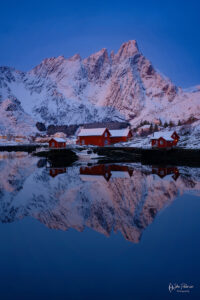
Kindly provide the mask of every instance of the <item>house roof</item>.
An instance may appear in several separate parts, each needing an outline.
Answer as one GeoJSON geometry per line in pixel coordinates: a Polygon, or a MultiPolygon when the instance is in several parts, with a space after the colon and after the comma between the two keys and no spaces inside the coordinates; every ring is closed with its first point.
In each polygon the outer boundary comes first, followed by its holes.
{"type": "Polygon", "coordinates": [[[174,141],[174,138],[173,140],[172,136],[174,132],[175,131],[168,131],[164,132],[155,132],[151,138],[152,139],[158,139],[162,137],[163,138],[168,141],[174,141]]]}
{"type": "Polygon", "coordinates": [[[102,136],[105,131],[108,128],[96,128],[84,129],[85,128],[81,129],[79,133],[78,132],[78,136],[102,136]]]}
{"type": "Polygon", "coordinates": [[[66,140],[62,138],[54,137],[56,138],[52,138],[51,140],[55,140],[57,142],[66,142],[66,140]]]}
{"type": "Polygon", "coordinates": [[[112,137],[124,137],[128,136],[130,130],[129,128],[126,128],[122,129],[110,130],[111,136],[112,137]]]}

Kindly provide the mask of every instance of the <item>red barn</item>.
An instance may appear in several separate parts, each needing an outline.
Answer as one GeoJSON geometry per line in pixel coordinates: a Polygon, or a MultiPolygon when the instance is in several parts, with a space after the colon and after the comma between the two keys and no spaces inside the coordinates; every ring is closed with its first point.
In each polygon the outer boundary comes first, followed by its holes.
{"type": "Polygon", "coordinates": [[[172,147],[177,145],[178,142],[180,137],[179,136],[175,131],[170,131],[166,132],[155,132],[151,138],[151,143],[153,148],[172,148],[172,147]]]}
{"type": "Polygon", "coordinates": [[[92,145],[101,146],[105,146],[110,144],[110,137],[111,135],[108,129],[106,128],[92,128],[90,129],[81,129],[78,135],[76,143],[80,145],[92,145]]]}
{"type": "Polygon", "coordinates": [[[55,137],[56,138],[52,138],[49,142],[49,148],[53,149],[57,149],[66,148],[66,141],[64,139],[55,137]]]}
{"type": "Polygon", "coordinates": [[[130,129],[129,128],[126,128],[122,129],[110,130],[111,135],[110,140],[110,141],[112,144],[122,142],[127,142],[131,137],[132,139],[132,133],[130,129]]]}

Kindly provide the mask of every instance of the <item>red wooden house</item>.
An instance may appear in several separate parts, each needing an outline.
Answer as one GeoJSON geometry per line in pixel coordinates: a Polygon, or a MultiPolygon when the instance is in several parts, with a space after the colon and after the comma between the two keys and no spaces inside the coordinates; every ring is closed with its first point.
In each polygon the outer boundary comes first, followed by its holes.
{"type": "Polygon", "coordinates": [[[172,147],[177,145],[178,142],[180,137],[179,136],[175,131],[170,131],[166,132],[155,132],[151,138],[151,143],[153,148],[172,148],[172,147]]]}
{"type": "Polygon", "coordinates": [[[52,138],[49,142],[49,148],[53,149],[57,149],[66,148],[66,141],[64,139],[55,137],[56,138],[52,138]]]}
{"type": "Polygon", "coordinates": [[[81,129],[78,135],[76,143],[80,145],[92,145],[101,146],[105,146],[110,144],[110,137],[111,135],[108,129],[106,128],[92,128],[90,129],[81,129]]]}
{"type": "Polygon", "coordinates": [[[125,128],[123,129],[109,130],[111,134],[110,140],[111,144],[122,142],[127,142],[131,137],[132,139],[132,133],[130,129],[129,128],[125,128]]]}

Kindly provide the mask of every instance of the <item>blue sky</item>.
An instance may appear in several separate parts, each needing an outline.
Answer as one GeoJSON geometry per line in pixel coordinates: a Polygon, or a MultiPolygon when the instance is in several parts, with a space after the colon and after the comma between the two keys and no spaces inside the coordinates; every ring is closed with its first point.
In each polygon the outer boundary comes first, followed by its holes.
{"type": "Polygon", "coordinates": [[[40,63],[43,58],[62,55],[69,57],[78,52],[83,58],[103,48],[112,49],[116,52],[122,43],[131,39],[136,39],[140,49],[145,56],[152,61],[153,65],[163,73],[172,79],[175,84],[185,87],[200,84],[200,12],[200,1],[190,0],[159,1],[155,0],[131,1],[126,0],[116,1],[111,0],[103,1],[76,1],[52,0],[6,1],[0,0],[1,7],[0,14],[0,65],[8,65],[24,71],[28,70],[40,63]]]}

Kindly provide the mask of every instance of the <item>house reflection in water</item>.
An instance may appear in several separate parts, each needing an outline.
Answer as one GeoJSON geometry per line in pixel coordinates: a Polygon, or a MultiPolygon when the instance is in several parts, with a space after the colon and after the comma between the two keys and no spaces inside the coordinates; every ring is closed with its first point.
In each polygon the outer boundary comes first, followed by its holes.
{"type": "Polygon", "coordinates": [[[86,180],[94,180],[98,179],[103,178],[107,181],[108,181],[112,178],[129,178],[132,176],[133,172],[134,171],[127,166],[119,165],[105,165],[101,164],[103,165],[97,165],[88,167],[81,167],[80,170],[81,179],[86,180]]]}
{"type": "Polygon", "coordinates": [[[133,174],[133,169],[129,168],[131,167],[120,165],[112,165],[110,166],[112,177],[113,178],[117,178],[115,177],[124,178],[128,178],[132,176],[133,174]]]}
{"type": "Polygon", "coordinates": [[[51,167],[50,169],[49,167],[49,175],[54,178],[55,177],[60,174],[66,173],[66,168],[64,167],[57,168],[59,167],[55,168],[51,167]]]}
{"type": "Polygon", "coordinates": [[[176,167],[164,167],[152,166],[152,174],[156,174],[161,178],[163,178],[168,175],[172,175],[171,177],[176,181],[178,178],[180,174],[178,168],[176,167]]]}

